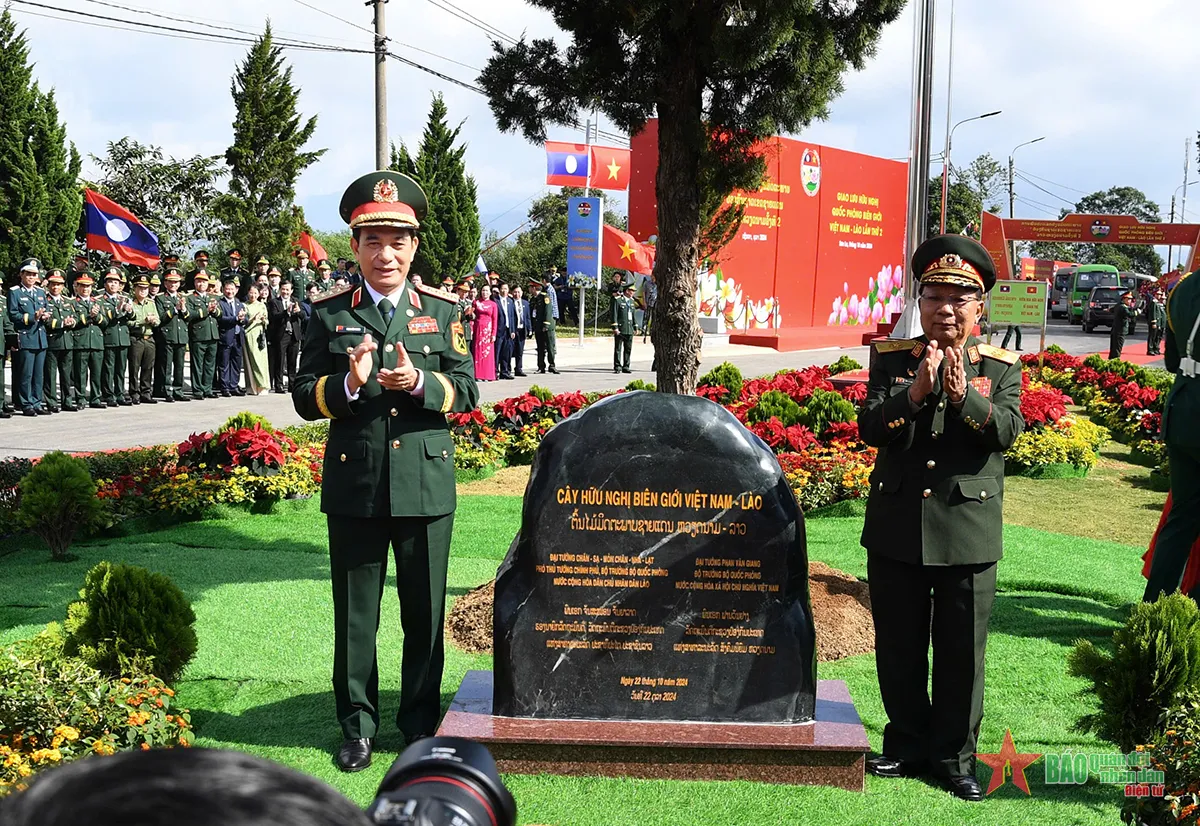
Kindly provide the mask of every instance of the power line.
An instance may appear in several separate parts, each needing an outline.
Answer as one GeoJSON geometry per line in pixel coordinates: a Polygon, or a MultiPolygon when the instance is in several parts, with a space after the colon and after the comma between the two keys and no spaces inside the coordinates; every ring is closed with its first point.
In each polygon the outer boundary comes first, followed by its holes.
{"type": "Polygon", "coordinates": [[[1059,200],[1073,208],[1075,207],[1075,203],[1054,193],[1022,175],[1017,172],[1016,177],[1033,187],[1050,196],[1059,200]]]}
{"type": "Polygon", "coordinates": [[[1036,179],[1053,186],[1083,195],[1091,194],[1090,193],[1067,186],[1033,174],[1021,169],[1017,169],[1016,171],[1028,176],[1036,179]]]}
{"type": "MultiPolygon", "coordinates": [[[[231,25],[221,25],[228,21],[219,21],[210,19],[181,17],[138,7],[109,2],[105,0],[83,0],[97,5],[144,15],[154,18],[232,32],[245,35],[260,36],[261,32],[249,30],[231,25]]],[[[297,42],[318,42],[316,36],[305,33],[276,30],[280,34],[292,34],[308,39],[297,42]]],[[[337,38],[333,38],[345,42],[356,42],[337,38]]],[[[284,40],[293,40],[293,38],[278,38],[284,40]]]]}
{"type": "Polygon", "coordinates": [[[433,6],[483,31],[493,38],[505,41],[512,45],[516,45],[518,40],[474,16],[455,6],[447,0],[426,0],[433,6]]]}
{"type": "Polygon", "coordinates": [[[489,227],[496,223],[501,218],[536,198],[548,192],[548,187],[543,187],[542,189],[527,197],[518,203],[509,208],[503,212],[493,217],[484,227],[489,227]]]}
{"type": "Polygon", "coordinates": [[[1056,218],[1058,217],[1054,207],[1024,198],[1020,196],[1015,196],[1015,200],[1021,203],[1034,208],[1056,218]]]}
{"type": "Polygon", "coordinates": [[[343,18],[308,3],[303,0],[293,0],[298,4],[350,26],[366,32],[374,37],[374,31],[366,27],[343,18]]]}

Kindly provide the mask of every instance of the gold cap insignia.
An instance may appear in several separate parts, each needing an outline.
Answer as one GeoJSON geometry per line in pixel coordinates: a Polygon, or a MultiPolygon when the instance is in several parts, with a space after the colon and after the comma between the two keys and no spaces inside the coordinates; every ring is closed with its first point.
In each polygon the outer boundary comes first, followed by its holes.
{"type": "Polygon", "coordinates": [[[394,182],[384,177],[375,184],[373,194],[374,201],[381,203],[395,203],[399,201],[398,191],[394,182]]]}

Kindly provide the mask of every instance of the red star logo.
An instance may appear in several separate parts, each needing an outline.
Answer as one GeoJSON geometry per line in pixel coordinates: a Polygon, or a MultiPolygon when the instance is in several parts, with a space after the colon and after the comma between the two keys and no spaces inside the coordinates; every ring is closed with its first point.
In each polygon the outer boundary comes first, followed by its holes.
{"type": "Polygon", "coordinates": [[[1031,794],[1024,770],[1042,756],[1041,754],[1017,754],[1010,730],[1006,730],[1001,750],[994,754],[986,754],[976,753],[977,758],[992,768],[991,778],[986,794],[990,794],[1006,782],[1006,770],[1011,770],[1012,783],[1027,794],[1031,794]]]}

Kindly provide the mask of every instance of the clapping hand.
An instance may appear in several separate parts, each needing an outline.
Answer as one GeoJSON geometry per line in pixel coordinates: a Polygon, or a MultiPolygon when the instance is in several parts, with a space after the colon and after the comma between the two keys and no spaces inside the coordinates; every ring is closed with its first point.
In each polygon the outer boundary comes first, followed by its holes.
{"type": "Polygon", "coordinates": [[[76,318],[73,316],[67,316],[64,320],[64,326],[68,328],[73,328],[76,324],[76,318]]]}
{"type": "Polygon", "coordinates": [[[966,394],[967,382],[965,374],[964,355],[961,348],[950,347],[946,349],[945,356],[946,366],[944,378],[944,387],[951,403],[957,405],[962,403],[966,394]]]}
{"type": "Polygon", "coordinates": [[[386,389],[410,392],[416,387],[419,377],[418,372],[412,363],[406,350],[402,344],[398,342],[396,346],[397,352],[397,367],[393,369],[384,368],[379,371],[378,378],[380,385],[386,389]]]}
{"type": "Polygon", "coordinates": [[[349,390],[352,395],[358,392],[359,388],[365,385],[370,377],[373,364],[372,353],[378,350],[378,345],[369,333],[364,336],[363,341],[352,350],[349,354],[350,369],[348,379],[349,390]]]}
{"type": "Polygon", "coordinates": [[[939,368],[946,355],[939,347],[936,341],[931,341],[927,346],[923,360],[918,368],[915,383],[909,387],[908,395],[913,404],[919,405],[923,404],[926,397],[932,392],[935,385],[939,368]]]}

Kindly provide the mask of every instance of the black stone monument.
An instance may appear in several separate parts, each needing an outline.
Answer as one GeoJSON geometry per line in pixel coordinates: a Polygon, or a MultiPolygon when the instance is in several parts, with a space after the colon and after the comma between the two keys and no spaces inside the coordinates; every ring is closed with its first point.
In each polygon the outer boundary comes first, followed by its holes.
{"type": "Polygon", "coordinates": [[[536,455],[524,501],[521,529],[499,570],[495,587],[493,713],[515,718],[743,723],[795,723],[813,720],[817,684],[815,643],[803,515],[772,451],[721,405],[696,397],[633,391],[604,399],[557,425],[546,435],[536,455]]]}

